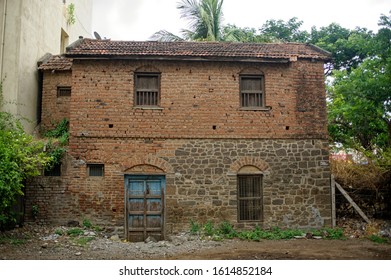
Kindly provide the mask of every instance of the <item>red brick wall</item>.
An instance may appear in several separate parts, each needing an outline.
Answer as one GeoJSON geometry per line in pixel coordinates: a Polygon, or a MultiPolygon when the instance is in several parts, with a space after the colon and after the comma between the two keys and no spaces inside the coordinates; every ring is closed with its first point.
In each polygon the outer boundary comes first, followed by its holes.
{"type": "Polygon", "coordinates": [[[41,125],[44,131],[54,128],[56,124],[64,118],[70,118],[70,97],[57,97],[57,86],[72,86],[72,75],[70,71],[60,71],[54,72],[48,71],[44,71],[43,85],[42,96],[42,114],[41,112],[42,120],[41,125]]]}
{"type": "Polygon", "coordinates": [[[72,103],[71,112],[71,136],[115,137],[209,138],[320,138],[327,139],[323,66],[321,62],[300,61],[287,64],[269,64],[214,62],[154,62],[124,61],[75,61],[73,67],[72,103]],[[161,72],[161,110],[148,110],[133,108],[134,74],[135,70],[149,64],[161,72]],[[249,68],[260,69],[265,75],[266,105],[273,109],[267,111],[242,111],[239,106],[239,73],[249,68]]]}

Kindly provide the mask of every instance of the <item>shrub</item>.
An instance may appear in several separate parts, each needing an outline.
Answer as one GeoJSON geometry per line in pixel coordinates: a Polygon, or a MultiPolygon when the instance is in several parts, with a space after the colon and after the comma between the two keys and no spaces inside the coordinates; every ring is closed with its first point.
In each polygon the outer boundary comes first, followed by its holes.
{"type": "MultiPolygon", "coordinates": [[[[12,211],[12,207],[18,196],[23,195],[24,182],[32,177],[40,175],[42,168],[48,165],[52,158],[43,151],[44,143],[33,138],[32,136],[25,133],[19,120],[15,118],[10,114],[5,112],[0,112],[0,201],[0,229],[9,228],[15,221],[15,215],[12,211]]],[[[1,87],[0,89],[0,98],[1,96],[1,87]]],[[[2,105],[0,101],[0,107],[2,105]]]]}

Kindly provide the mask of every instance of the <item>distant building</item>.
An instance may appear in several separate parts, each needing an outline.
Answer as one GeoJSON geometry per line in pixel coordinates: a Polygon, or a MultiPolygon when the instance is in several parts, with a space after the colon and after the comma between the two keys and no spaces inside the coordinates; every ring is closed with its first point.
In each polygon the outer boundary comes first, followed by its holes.
{"type": "Polygon", "coordinates": [[[40,120],[40,103],[39,88],[41,79],[37,70],[37,61],[47,53],[63,53],[68,43],[77,40],[79,36],[91,37],[92,11],[92,0],[52,0],[48,1],[30,0],[0,0],[0,75],[3,86],[3,93],[5,104],[3,109],[11,113],[29,119],[24,123],[27,131],[32,132],[40,120]],[[73,13],[74,23],[69,20],[71,16],[68,11],[72,3],[75,8],[73,13]]]}

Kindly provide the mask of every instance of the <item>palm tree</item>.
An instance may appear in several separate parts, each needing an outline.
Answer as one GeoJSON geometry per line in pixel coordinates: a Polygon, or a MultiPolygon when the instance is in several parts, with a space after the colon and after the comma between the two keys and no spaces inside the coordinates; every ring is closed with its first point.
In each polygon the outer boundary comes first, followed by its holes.
{"type": "Polygon", "coordinates": [[[222,40],[222,21],[223,17],[222,8],[223,0],[182,0],[182,2],[178,3],[177,8],[180,10],[181,18],[186,18],[189,22],[189,29],[183,29],[181,32],[183,37],[178,36],[170,32],[163,30],[157,32],[150,38],[160,41],[178,41],[182,40],[193,41],[218,41],[222,40]]]}

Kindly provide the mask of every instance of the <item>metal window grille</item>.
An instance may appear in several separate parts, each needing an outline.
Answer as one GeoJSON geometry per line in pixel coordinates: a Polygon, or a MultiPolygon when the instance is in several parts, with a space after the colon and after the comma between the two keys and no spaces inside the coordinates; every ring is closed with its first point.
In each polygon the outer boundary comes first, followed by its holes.
{"type": "Polygon", "coordinates": [[[262,201],[262,175],[239,175],[238,178],[238,217],[239,221],[261,221],[263,212],[262,201]]]}
{"type": "Polygon", "coordinates": [[[138,106],[158,106],[160,97],[159,91],[160,83],[160,74],[148,73],[141,74],[135,74],[135,105],[138,106]]]}
{"type": "Polygon", "coordinates": [[[44,172],[44,176],[61,176],[61,164],[55,164],[54,166],[49,169],[45,169],[44,172]]]}
{"type": "Polygon", "coordinates": [[[91,176],[96,177],[100,177],[104,176],[104,165],[102,164],[89,164],[87,165],[88,169],[88,175],[91,176]]]}
{"type": "Polygon", "coordinates": [[[264,107],[264,95],[263,76],[241,76],[240,81],[240,99],[241,107],[264,107]]]}
{"type": "Polygon", "coordinates": [[[67,86],[62,86],[64,87],[57,87],[57,97],[70,97],[71,95],[71,87],[67,86]]]}

